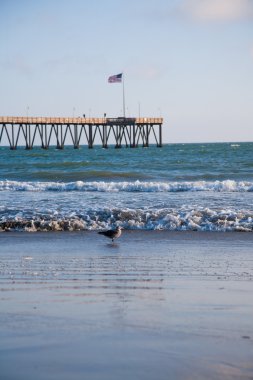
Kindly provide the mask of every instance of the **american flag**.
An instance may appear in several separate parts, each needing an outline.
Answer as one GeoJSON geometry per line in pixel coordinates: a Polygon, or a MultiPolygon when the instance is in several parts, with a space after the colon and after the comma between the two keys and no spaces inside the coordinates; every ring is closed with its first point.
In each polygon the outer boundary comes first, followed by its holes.
{"type": "Polygon", "coordinates": [[[122,73],[115,75],[109,77],[108,80],[109,83],[118,83],[122,82],[122,73]]]}

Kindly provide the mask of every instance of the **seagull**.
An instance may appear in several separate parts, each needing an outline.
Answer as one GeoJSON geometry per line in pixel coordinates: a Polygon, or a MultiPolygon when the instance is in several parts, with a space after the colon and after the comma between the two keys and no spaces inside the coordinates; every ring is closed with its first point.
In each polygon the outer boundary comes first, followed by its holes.
{"type": "Polygon", "coordinates": [[[113,243],[114,239],[119,238],[121,235],[121,231],[123,228],[119,226],[117,226],[116,229],[113,229],[104,231],[100,231],[97,233],[103,235],[112,240],[113,243]]]}

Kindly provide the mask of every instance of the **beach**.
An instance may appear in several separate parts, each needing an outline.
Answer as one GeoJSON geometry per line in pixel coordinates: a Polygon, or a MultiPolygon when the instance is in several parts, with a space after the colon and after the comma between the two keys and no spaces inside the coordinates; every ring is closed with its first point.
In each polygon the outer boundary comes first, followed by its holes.
{"type": "Polygon", "coordinates": [[[1,378],[5,380],[54,379],[131,379],[253,379],[253,332],[252,328],[253,306],[253,262],[252,251],[253,235],[249,233],[178,231],[146,231],[126,230],[114,244],[94,231],[62,232],[4,232],[0,234],[0,295],[1,299],[0,324],[0,356],[1,378]]]}

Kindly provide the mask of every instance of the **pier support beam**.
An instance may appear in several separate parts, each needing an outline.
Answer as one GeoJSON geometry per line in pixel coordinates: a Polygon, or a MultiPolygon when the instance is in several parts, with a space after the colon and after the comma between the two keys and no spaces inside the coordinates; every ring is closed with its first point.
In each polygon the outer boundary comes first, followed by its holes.
{"type": "Polygon", "coordinates": [[[115,134],[116,138],[116,142],[115,149],[119,149],[122,148],[121,141],[121,129],[119,125],[116,125],[116,132],[115,134]]]}
{"type": "Polygon", "coordinates": [[[145,127],[144,125],[143,134],[143,147],[149,147],[149,137],[150,129],[149,131],[149,127],[148,123],[145,127]]]}
{"type": "Polygon", "coordinates": [[[134,123],[131,127],[130,132],[130,146],[131,148],[135,148],[136,146],[136,127],[134,123]]]}
{"type": "Polygon", "coordinates": [[[107,126],[105,123],[103,126],[103,133],[102,137],[103,135],[102,147],[106,149],[108,148],[107,140],[108,140],[107,130],[107,126]]]}
{"type": "Polygon", "coordinates": [[[89,124],[89,137],[88,144],[88,148],[91,149],[93,148],[93,137],[92,128],[92,124],[89,124]]]}
{"type": "Polygon", "coordinates": [[[162,147],[162,126],[163,125],[159,124],[159,144],[156,146],[161,147],[162,147]]]}
{"type": "Polygon", "coordinates": [[[74,149],[79,149],[78,136],[78,125],[75,124],[74,127],[74,149]]]}

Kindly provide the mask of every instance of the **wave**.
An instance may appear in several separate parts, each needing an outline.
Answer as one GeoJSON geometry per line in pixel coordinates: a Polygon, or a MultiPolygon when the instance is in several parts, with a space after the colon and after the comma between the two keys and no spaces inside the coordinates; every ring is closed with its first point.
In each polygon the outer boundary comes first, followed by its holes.
{"type": "Polygon", "coordinates": [[[92,192],[170,192],[210,191],[219,192],[253,192],[253,182],[228,180],[220,181],[203,181],[181,182],[145,182],[141,181],[127,182],[110,182],[98,181],[90,182],[78,181],[65,183],[61,182],[25,182],[4,180],[6,181],[0,181],[0,191],[31,191],[35,192],[52,191],[67,192],[71,191],[92,192]]]}
{"type": "Polygon", "coordinates": [[[111,209],[91,209],[86,211],[82,214],[72,212],[71,215],[33,215],[32,217],[24,214],[6,216],[0,220],[0,231],[7,231],[14,230],[34,232],[39,231],[59,231],[98,230],[115,227],[116,225],[120,225],[125,229],[153,230],[200,231],[238,231],[253,232],[253,211],[235,210],[213,210],[209,208],[201,208],[189,210],[181,209],[159,209],[155,210],[127,209],[111,209]]]}

